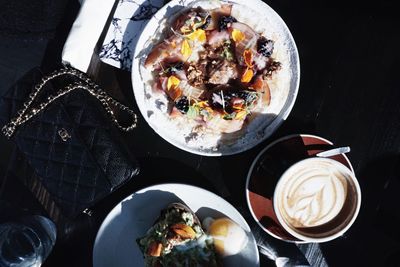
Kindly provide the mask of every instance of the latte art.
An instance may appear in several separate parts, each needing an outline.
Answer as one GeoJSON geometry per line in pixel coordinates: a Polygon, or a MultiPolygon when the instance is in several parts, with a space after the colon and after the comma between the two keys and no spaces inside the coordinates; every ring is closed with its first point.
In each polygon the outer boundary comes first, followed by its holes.
{"type": "Polygon", "coordinates": [[[275,188],[273,201],[274,211],[280,224],[287,232],[300,241],[313,242],[325,242],[338,237],[344,233],[352,224],[356,218],[360,209],[361,199],[361,194],[358,182],[353,172],[343,164],[330,158],[313,157],[299,161],[287,169],[282,175],[275,188]]]}
{"type": "Polygon", "coordinates": [[[330,162],[319,162],[313,166],[304,166],[300,169],[296,169],[289,178],[283,189],[281,201],[281,212],[286,221],[295,228],[320,226],[328,222],[338,215],[344,204],[347,192],[347,180],[343,173],[339,172],[330,162]]]}

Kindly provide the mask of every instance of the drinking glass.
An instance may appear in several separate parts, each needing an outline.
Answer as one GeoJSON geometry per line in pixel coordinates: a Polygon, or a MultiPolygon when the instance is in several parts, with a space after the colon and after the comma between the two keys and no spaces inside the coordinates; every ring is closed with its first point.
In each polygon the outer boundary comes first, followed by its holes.
{"type": "Polygon", "coordinates": [[[0,224],[0,267],[36,267],[41,265],[50,253],[56,241],[56,228],[53,222],[45,217],[37,215],[24,217],[17,221],[0,224]]]}

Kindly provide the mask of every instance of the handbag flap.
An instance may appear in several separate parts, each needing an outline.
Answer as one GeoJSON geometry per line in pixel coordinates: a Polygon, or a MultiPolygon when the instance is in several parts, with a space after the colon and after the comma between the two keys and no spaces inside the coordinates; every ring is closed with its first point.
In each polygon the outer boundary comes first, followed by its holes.
{"type": "Polygon", "coordinates": [[[138,174],[139,170],[137,160],[130,155],[117,130],[110,122],[109,124],[110,119],[97,99],[90,96],[87,91],[79,90],[71,93],[62,100],[63,106],[75,124],[80,126],[75,128],[78,134],[91,152],[91,154],[108,179],[113,189],[119,187],[127,177],[131,177],[138,174]],[[125,164],[128,160],[131,164],[129,165],[125,164]]]}

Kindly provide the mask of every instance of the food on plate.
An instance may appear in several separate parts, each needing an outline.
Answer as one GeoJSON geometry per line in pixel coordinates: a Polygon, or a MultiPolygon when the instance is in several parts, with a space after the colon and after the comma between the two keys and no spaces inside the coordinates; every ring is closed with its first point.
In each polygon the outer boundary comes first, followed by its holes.
{"type": "Polygon", "coordinates": [[[154,224],[143,237],[136,240],[144,256],[145,266],[154,267],[165,267],[172,266],[176,267],[201,266],[221,266],[213,244],[213,239],[208,236],[204,231],[198,218],[188,207],[180,203],[172,203],[166,209],[162,210],[160,216],[154,224]]]}
{"type": "Polygon", "coordinates": [[[234,255],[238,253],[247,245],[248,239],[246,232],[237,224],[228,218],[223,218],[213,219],[209,217],[204,219],[203,224],[206,229],[208,234],[213,238],[215,247],[217,253],[223,256],[227,256],[234,255]]]}
{"type": "Polygon", "coordinates": [[[270,83],[281,68],[281,63],[274,59],[274,41],[257,32],[249,25],[232,16],[232,4],[221,4],[219,8],[206,10],[200,7],[191,8],[179,14],[172,22],[167,32],[163,36],[163,40],[153,47],[144,62],[144,67],[152,73],[152,92],[165,94],[169,101],[169,107],[167,111],[171,119],[182,117],[196,123],[196,131],[210,130],[215,133],[233,133],[242,129],[252,114],[263,110],[270,105],[271,99],[270,83]]]}

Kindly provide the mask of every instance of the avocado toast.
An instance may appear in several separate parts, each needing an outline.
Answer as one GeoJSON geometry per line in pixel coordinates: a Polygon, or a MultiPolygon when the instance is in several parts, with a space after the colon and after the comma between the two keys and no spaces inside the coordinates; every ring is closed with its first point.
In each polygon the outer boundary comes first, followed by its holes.
{"type": "Polygon", "coordinates": [[[172,203],[162,210],[160,215],[154,224],[143,237],[137,239],[137,242],[144,256],[145,266],[154,267],[159,266],[168,267],[172,266],[176,267],[203,266],[221,266],[220,262],[215,251],[212,238],[206,235],[197,216],[186,206],[180,203],[172,203]]]}

